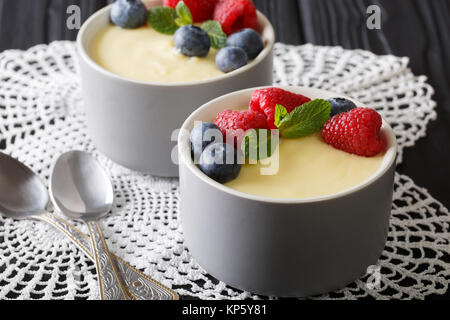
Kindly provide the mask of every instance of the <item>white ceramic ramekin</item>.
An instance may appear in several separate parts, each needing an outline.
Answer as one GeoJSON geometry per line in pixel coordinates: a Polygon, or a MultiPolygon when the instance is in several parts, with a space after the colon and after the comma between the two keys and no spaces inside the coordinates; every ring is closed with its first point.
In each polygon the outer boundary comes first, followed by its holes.
{"type": "Polygon", "coordinates": [[[79,33],[77,43],[80,59],[81,77],[89,134],[100,151],[116,162],[129,168],[159,176],[178,176],[178,168],[171,158],[172,152],[176,144],[176,136],[172,132],[181,126],[186,117],[197,108],[208,101],[224,94],[245,88],[272,84],[274,33],[272,25],[262,14],[258,13],[260,27],[265,45],[264,51],[248,65],[236,71],[213,79],[193,82],[169,84],[134,81],[117,75],[103,69],[90,58],[90,48],[97,33],[110,23],[109,14],[111,5],[96,13],[86,21],[79,33]]]}
{"type": "MultiPolygon", "coordinates": [[[[248,89],[220,97],[206,104],[194,112],[184,123],[179,138],[180,177],[181,189],[181,212],[182,224],[187,245],[192,255],[205,270],[217,278],[234,287],[259,294],[289,297],[302,297],[331,291],[343,287],[364,275],[369,266],[377,263],[386,242],[392,201],[395,164],[397,145],[394,133],[387,123],[383,122],[382,133],[386,139],[388,148],[381,167],[370,179],[359,185],[336,194],[317,198],[284,200],[259,197],[236,191],[214,181],[202,173],[192,161],[188,134],[196,121],[211,121],[219,111],[229,108],[237,108],[248,105],[253,89],[248,89]]],[[[297,87],[285,87],[284,89],[305,95],[313,99],[338,97],[343,95],[316,89],[297,87]]]]}

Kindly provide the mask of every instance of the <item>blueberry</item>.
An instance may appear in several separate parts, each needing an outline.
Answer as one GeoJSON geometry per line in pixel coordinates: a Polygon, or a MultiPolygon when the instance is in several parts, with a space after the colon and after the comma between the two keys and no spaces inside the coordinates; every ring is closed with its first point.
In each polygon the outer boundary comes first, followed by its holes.
{"type": "Polygon", "coordinates": [[[330,118],[336,115],[347,112],[353,109],[354,109],[358,107],[351,101],[347,99],[343,98],[333,98],[328,100],[327,100],[331,105],[331,109],[330,118]]]}
{"type": "Polygon", "coordinates": [[[206,147],[200,158],[200,164],[199,166],[201,171],[214,180],[220,183],[225,183],[233,180],[240,174],[242,159],[242,153],[239,151],[232,145],[224,143],[214,143],[206,147]]]}
{"type": "Polygon", "coordinates": [[[220,50],[217,54],[216,59],[216,64],[219,69],[220,70],[225,73],[231,72],[240,68],[248,64],[248,56],[246,52],[242,49],[237,47],[225,47],[220,50]]]}
{"type": "Polygon", "coordinates": [[[214,142],[219,143],[217,142],[222,142],[223,138],[222,133],[220,129],[216,124],[208,122],[203,122],[196,125],[193,129],[190,134],[191,150],[194,161],[198,162],[201,155],[205,148],[209,145],[214,142]]]}
{"type": "Polygon", "coordinates": [[[113,5],[111,9],[110,16],[111,21],[116,25],[122,28],[134,29],[142,26],[146,23],[147,19],[147,10],[145,6],[141,0],[117,0],[113,5]]]}
{"type": "Polygon", "coordinates": [[[210,38],[206,31],[196,26],[191,25],[187,25],[180,28],[175,32],[173,39],[175,48],[181,51],[181,53],[189,57],[205,57],[208,53],[210,49],[211,45],[210,38]]]}
{"type": "Polygon", "coordinates": [[[259,34],[255,30],[247,28],[237,32],[233,34],[227,39],[226,46],[229,47],[238,47],[244,50],[247,54],[250,61],[256,58],[264,48],[263,40],[259,34]]]}

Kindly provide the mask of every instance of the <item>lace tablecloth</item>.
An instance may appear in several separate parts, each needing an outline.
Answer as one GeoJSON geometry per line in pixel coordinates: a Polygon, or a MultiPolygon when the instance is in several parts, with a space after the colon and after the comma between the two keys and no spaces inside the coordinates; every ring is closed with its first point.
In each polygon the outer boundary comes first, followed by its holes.
{"type": "MultiPolygon", "coordinates": [[[[26,51],[7,51],[0,54],[0,150],[22,160],[47,182],[51,165],[57,156],[68,150],[79,149],[93,153],[111,175],[115,188],[116,204],[112,213],[103,221],[104,231],[111,250],[137,268],[181,294],[207,299],[226,299],[263,298],[231,288],[207,275],[192,258],[184,244],[179,217],[179,186],[177,180],[156,178],[131,171],[113,163],[97,151],[86,133],[74,42],[55,42],[49,45],[41,45],[26,51]]],[[[378,56],[366,51],[308,45],[292,46],[277,44],[275,50],[275,84],[309,86],[336,91],[353,97],[378,110],[394,128],[400,145],[398,162],[402,161],[403,149],[414,145],[417,140],[425,136],[427,124],[436,117],[435,104],[432,100],[433,90],[426,82],[426,77],[416,77],[408,68],[408,59],[389,56],[378,56]]],[[[448,290],[450,275],[450,216],[448,210],[424,189],[418,186],[407,176],[396,174],[394,198],[388,243],[378,264],[380,285],[370,287],[373,275],[368,275],[341,290],[314,298],[354,299],[370,296],[378,299],[395,298],[423,298],[431,294],[443,294],[448,290]]],[[[0,299],[49,299],[98,298],[95,266],[63,236],[44,223],[29,221],[15,221],[0,217],[0,299]]],[[[85,232],[84,225],[77,224],[85,232]]]]}

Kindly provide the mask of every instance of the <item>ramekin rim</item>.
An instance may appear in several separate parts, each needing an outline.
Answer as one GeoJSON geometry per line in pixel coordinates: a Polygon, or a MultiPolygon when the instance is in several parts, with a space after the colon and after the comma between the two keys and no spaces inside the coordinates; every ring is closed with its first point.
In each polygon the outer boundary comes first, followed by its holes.
{"type": "MultiPolygon", "coordinates": [[[[262,203],[266,203],[287,205],[296,204],[303,204],[323,202],[345,197],[355,193],[373,184],[384,176],[395,163],[398,151],[398,143],[394,131],[387,121],[383,117],[383,122],[382,129],[386,130],[392,145],[386,150],[385,157],[390,156],[388,160],[384,159],[381,167],[368,179],[357,185],[337,193],[323,196],[297,199],[293,198],[272,198],[254,195],[235,190],[213,180],[206,175],[196,166],[192,160],[189,146],[183,146],[183,142],[187,139],[189,141],[187,134],[190,130],[186,129],[198,113],[212,106],[221,100],[236,95],[247,94],[257,89],[273,87],[273,86],[264,86],[245,89],[233,92],[219,97],[206,103],[197,109],[186,119],[181,128],[177,143],[178,143],[179,167],[183,164],[198,178],[212,187],[235,197],[262,203]]],[[[297,86],[275,86],[287,90],[294,88],[301,90],[305,89],[323,91],[341,97],[350,98],[359,105],[364,105],[364,104],[347,96],[330,91],[317,88],[297,86]]]]}
{"type": "Polygon", "coordinates": [[[268,41],[265,47],[258,57],[245,66],[232,72],[208,79],[185,82],[175,82],[171,83],[157,82],[143,81],[131,79],[114,73],[107,70],[94,61],[89,54],[83,44],[83,39],[89,25],[96,19],[112,8],[112,3],[91,15],[84,23],[78,33],[76,43],[80,57],[92,68],[106,76],[110,77],[116,80],[138,85],[142,85],[154,87],[188,87],[198,85],[212,84],[218,82],[231,79],[251,70],[256,67],[266,59],[270,55],[274,48],[275,42],[275,31],[272,24],[265,15],[258,11],[258,21],[261,21],[264,26],[264,32],[267,32],[268,36],[268,41]]]}

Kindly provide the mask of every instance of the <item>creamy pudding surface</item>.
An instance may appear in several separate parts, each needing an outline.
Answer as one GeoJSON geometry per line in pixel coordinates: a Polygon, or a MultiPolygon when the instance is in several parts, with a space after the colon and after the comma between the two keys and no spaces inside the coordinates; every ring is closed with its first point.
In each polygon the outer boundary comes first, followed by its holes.
{"type": "Polygon", "coordinates": [[[212,49],[205,58],[189,57],[177,52],[173,44],[173,36],[162,34],[147,26],[136,29],[124,29],[111,25],[99,32],[94,41],[91,50],[91,56],[94,61],[107,70],[118,75],[134,80],[149,82],[174,83],[198,81],[217,77],[224,74],[217,67],[215,63],[216,50],[212,49]]]}
{"type": "MultiPolygon", "coordinates": [[[[338,193],[360,184],[367,180],[376,173],[381,166],[384,157],[384,153],[368,158],[347,153],[334,148],[323,141],[320,132],[309,136],[297,139],[281,139],[278,149],[279,158],[278,172],[274,175],[261,175],[261,168],[268,168],[269,164],[258,163],[253,165],[249,164],[243,165],[239,176],[234,180],[225,184],[231,188],[248,194],[271,198],[290,199],[300,199],[324,196],[338,193]]],[[[270,158],[262,161],[277,161],[277,152],[270,158]]]]}

